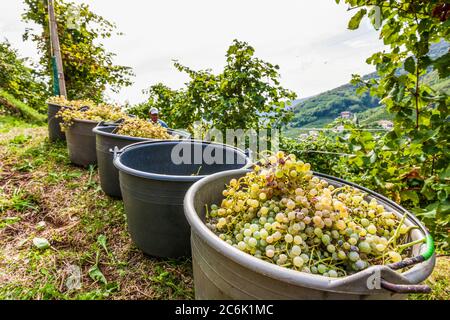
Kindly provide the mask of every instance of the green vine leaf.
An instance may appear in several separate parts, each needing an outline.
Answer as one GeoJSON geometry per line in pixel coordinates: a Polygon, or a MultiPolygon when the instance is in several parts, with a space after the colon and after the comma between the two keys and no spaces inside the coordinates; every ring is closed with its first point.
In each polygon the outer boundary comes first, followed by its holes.
{"type": "Polygon", "coordinates": [[[360,9],[351,19],[348,24],[348,29],[353,30],[354,30],[358,29],[361,22],[362,18],[366,15],[367,11],[366,9],[360,9]]]}

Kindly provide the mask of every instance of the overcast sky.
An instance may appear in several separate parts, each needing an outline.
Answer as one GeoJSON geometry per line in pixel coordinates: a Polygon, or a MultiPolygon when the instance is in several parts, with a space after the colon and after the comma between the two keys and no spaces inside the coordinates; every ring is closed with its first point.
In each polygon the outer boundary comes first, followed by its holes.
{"type": "MultiPolygon", "coordinates": [[[[117,102],[129,101],[135,103],[145,100],[142,90],[160,81],[174,88],[182,87],[187,78],[173,67],[172,59],[177,59],[183,64],[195,69],[209,68],[217,72],[223,68],[226,50],[234,38],[249,42],[256,50],[256,55],[269,62],[279,65],[283,85],[297,93],[300,98],[317,94],[348,82],[352,73],[364,74],[374,71],[364,60],[372,53],[384,47],[366,20],[358,31],[347,31],[347,22],[354,12],[348,13],[346,5],[336,5],[334,0],[161,0],[72,0],[77,3],[88,3],[93,11],[115,22],[124,34],[105,41],[106,47],[117,54],[116,63],[131,66],[136,74],[133,86],[122,90],[119,94],[109,95],[117,102]]],[[[21,55],[36,58],[36,50],[32,42],[22,42],[22,35],[26,26],[19,18],[25,7],[21,0],[0,0],[0,38],[6,38],[19,50],[21,55]]]]}

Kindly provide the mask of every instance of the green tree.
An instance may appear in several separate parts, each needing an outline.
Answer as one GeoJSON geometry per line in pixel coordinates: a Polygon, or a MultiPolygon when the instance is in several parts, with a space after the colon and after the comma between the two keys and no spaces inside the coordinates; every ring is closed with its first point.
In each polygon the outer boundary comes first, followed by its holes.
{"type": "Polygon", "coordinates": [[[397,201],[416,208],[416,212],[432,227],[434,232],[445,239],[448,235],[447,228],[450,218],[450,204],[449,200],[450,186],[450,147],[448,139],[449,127],[449,111],[450,99],[446,93],[435,91],[422,80],[427,70],[436,70],[441,79],[449,77],[450,52],[435,58],[429,56],[430,45],[442,40],[449,41],[450,27],[450,6],[445,0],[344,0],[350,6],[349,10],[358,10],[349,23],[349,29],[357,29],[363,17],[368,16],[375,28],[379,30],[380,37],[391,50],[374,53],[366,62],[375,66],[380,78],[365,81],[359,76],[354,76],[353,83],[360,86],[359,93],[367,90],[378,97],[389,113],[393,115],[394,129],[380,139],[362,131],[354,131],[349,140],[353,145],[352,150],[357,155],[350,159],[350,164],[359,167],[366,183],[375,185],[384,192],[392,195],[397,201]],[[399,72],[402,66],[405,71],[399,72]]]}
{"type": "Polygon", "coordinates": [[[8,41],[0,42],[0,89],[12,95],[34,109],[44,112],[46,106],[45,101],[48,93],[43,79],[31,68],[27,66],[28,60],[24,58],[19,57],[17,50],[14,49],[8,41]]]}
{"type": "MultiPolygon", "coordinates": [[[[88,5],[84,4],[77,5],[63,0],[57,0],[55,4],[55,9],[67,90],[69,99],[79,99],[88,98],[98,101],[102,101],[105,89],[110,88],[116,92],[122,87],[131,85],[130,78],[133,74],[130,68],[112,64],[115,54],[108,52],[100,41],[111,37],[116,32],[116,25],[91,11],[88,5]]],[[[27,7],[22,19],[26,22],[38,24],[39,28],[32,27],[27,29],[24,35],[24,40],[30,39],[36,43],[40,56],[41,73],[51,80],[52,71],[47,4],[47,0],[23,0],[27,7]]],[[[49,79],[49,87],[51,82],[49,79]]]]}
{"type": "Polygon", "coordinates": [[[233,129],[241,129],[258,128],[262,125],[267,127],[278,126],[289,121],[292,115],[288,107],[290,100],[295,99],[296,95],[292,92],[282,87],[279,81],[279,67],[255,57],[255,50],[248,43],[235,40],[226,53],[226,64],[222,73],[215,75],[209,70],[195,71],[175,61],[175,66],[179,71],[187,74],[190,78],[185,88],[178,90],[173,90],[161,84],[154,85],[146,91],[150,96],[148,101],[144,104],[139,106],[134,112],[154,106],[159,108],[171,127],[190,128],[195,121],[201,121],[221,130],[228,128],[233,129]]]}

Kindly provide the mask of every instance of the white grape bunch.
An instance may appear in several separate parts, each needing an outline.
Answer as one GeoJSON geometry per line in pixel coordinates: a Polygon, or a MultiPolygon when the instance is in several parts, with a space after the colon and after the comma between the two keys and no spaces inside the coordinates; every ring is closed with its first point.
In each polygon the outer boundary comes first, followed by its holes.
{"type": "Polygon", "coordinates": [[[397,262],[406,257],[409,246],[409,232],[413,227],[404,226],[404,218],[400,219],[393,213],[388,211],[374,199],[368,200],[363,192],[351,186],[336,187],[313,175],[310,164],[297,160],[295,156],[279,152],[259,161],[249,173],[239,179],[232,179],[223,191],[223,201],[219,204],[212,204],[207,213],[206,225],[223,240],[238,249],[265,261],[296,270],[331,277],[341,277],[364,269],[371,265],[397,262]]]}

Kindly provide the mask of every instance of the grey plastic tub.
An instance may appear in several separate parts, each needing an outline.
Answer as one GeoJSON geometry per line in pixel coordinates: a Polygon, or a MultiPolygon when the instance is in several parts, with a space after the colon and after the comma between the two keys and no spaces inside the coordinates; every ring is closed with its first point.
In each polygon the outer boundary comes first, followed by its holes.
{"type": "Polygon", "coordinates": [[[95,134],[92,132],[93,128],[97,126],[98,122],[96,121],[75,119],[70,127],[66,131],[66,135],[68,151],[70,159],[73,164],[81,166],[86,167],[90,165],[94,165],[97,163],[95,134]]]}
{"type": "MultiPolygon", "coordinates": [[[[92,130],[96,136],[96,149],[98,169],[101,187],[104,192],[111,197],[120,198],[122,197],[120,188],[119,177],[119,172],[113,164],[113,150],[117,148],[121,149],[131,144],[144,141],[156,141],[155,139],[141,138],[115,134],[113,131],[118,127],[113,125],[102,125],[101,123],[92,130]]],[[[169,130],[170,133],[174,135],[178,135],[183,138],[189,138],[189,134],[173,130],[169,130]]]]}
{"type": "Polygon", "coordinates": [[[58,105],[48,103],[48,114],[47,112],[48,117],[48,126],[49,140],[50,142],[54,142],[60,140],[66,140],[65,133],[61,130],[60,123],[63,121],[59,118],[55,117],[57,113],[62,107],[58,105]]]}
{"type": "MultiPolygon", "coordinates": [[[[401,299],[406,296],[402,294],[395,294],[382,288],[369,289],[367,283],[371,276],[380,275],[383,281],[387,281],[391,284],[418,284],[427,278],[433,270],[435,261],[434,257],[415,266],[403,273],[396,272],[386,266],[373,266],[355,274],[340,278],[332,278],[300,272],[275,265],[264,261],[243,252],[223,241],[205,226],[205,205],[221,203],[224,186],[233,178],[242,177],[248,171],[244,170],[235,170],[212,175],[194,184],[187,193],[184,201],[186,218],[191,227],[192,258],[196,299],[401,299]]],[[[394,204],[377,197],[378,202],[393,212],[399,214],[394,204]]],[[[341,180],[318,174],[332,185],[341,185],[345,183],[341,180]]],[[[425,234],[417,229],[412,231],[412,240],[423,238],[425,234]]],[[[424,245],[416,245],[413,249],[414,256],[425,250],[424,245]]],[[[414,222],[407,218],[405,224],[410,225],[414,222]]]]}
{"type": "MultiPolygon", "coordinates": [[[[186,192],[193,183],[211,174],[221,171],[242,168],[250,165],[250,160],[243,151],[226,145],[190,140],[178,140],[176,141],[159,141],[138,143],[124,148],[121,153],[115,156],[114,164],[119,171],[120,183],[130,235],[137,247],[147,254],[152,256],[176,258],[177,257],[190,256],[190,229],[183,212],[183,200],[186,192]],[[227,164],[207,164],[203,161],[199,164],[176,164],[172,162],[171,157],[172,150],[181,146],[191,149],[194,147],[204,151],[205,149],[232,155],[234,159],[233,163],[227,164]],[[198,172],[201,165],[200,175],[191,175],[198,172]]],[[[190,159],[195,155],[192,151],[190,159]]]]}

